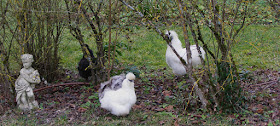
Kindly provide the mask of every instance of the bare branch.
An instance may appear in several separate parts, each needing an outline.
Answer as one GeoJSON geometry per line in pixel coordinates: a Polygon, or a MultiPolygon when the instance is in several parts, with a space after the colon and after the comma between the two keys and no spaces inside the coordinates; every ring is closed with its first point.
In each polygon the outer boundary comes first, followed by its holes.
{"type": "Polygon", "coordinates": [[[144,16],[142,13],[136,10],[131,6],[124,1],[122,0],[120,0],[122,3],[132,10],[139,14],[139,16],[143,18],[144,16]]]}
{"type": "MultiPolygon", "coordinates": [[[[97,12],[100,12],[102,4],[103,4],[103,0],[100,0],[99,4],[98,5],[97,12]]],[[[92,9],[92,8],[91,7],[91,9],[92,9]]]]}
{"type": "Polygon", "coordinates": [[[43,87],[35,90],[33,91],[36,92],[41,91],[46,89],[51,88],[62,86],[67,86],[80,85],[90,85],[90,83],[84,82],[72,82],[74,83],[70,83],[58,84],[53,84],[50,86],[43,87]]]}
{"type": "MultiPolygon", "coordinates": [[[[158,34],[162,36],[162,37],[167,43],[171,48],[175,54],[180,60],[187,71],[187,64],[185,60],[179,55],[171,44],[171,42],[166,35],[163,34],[157,26],[155,26],[149,19],[148,24],[152,26],[153,26],[153,28],[158,34]]],[[[127,6],[132,10],[136,12],[140,17],[144,18],[144,15],[140,12],[136,10],[131,6],[124,1],[122,0],[120,0],[123,4],[127,6]]]]}
{"type": "MultiPolygon", "coordinates": [[[[198,46],[198,43],[196,38],[195,33],[192,29],[192,26],[190,16],[187,12],[187,10],[183,11],[182,4],[183,3],[179,0],[177,0],[180,13],[180,16],[184,32],[184,36],[186,45],[187,59],[189,61],[191,61],[191,55],[190,44],[187,33],[186,23],[184,19],[183,13],[185,13],[187,19],[187,23],[191,30],[193,36],[196,41],[197,48],[199,49],[199,53],[201,54],[201,52],[198,46]]],[[[188,63],[188,69],[186,69],[186,71],[189,75],[192,83],[193,83],[195,91],[199,98],[202,104],[202,106],[204,109],[208,109],[206,107],[208,103],[204,96],[204,94],[200,88],[198,87],[197,83],[194,78],[193,75],[194,77],[192,70],[192,64],[190,63],[188,63]]],[[[202,57],[200,56],[201,61],[203,61],[202,57]]],[[[204,61],[203,64],[204,66],[204,61]]]]}
{"type": "Polygon", "coordinates": [[[242,21],[242,23],[238,30],[237,30],[233,36],[232,40],[233,39],[234,40],[237,35],[241,30],[244,26],[246,18],[247,12],[247,6],[246,6],[244,15],[242,21]]]}

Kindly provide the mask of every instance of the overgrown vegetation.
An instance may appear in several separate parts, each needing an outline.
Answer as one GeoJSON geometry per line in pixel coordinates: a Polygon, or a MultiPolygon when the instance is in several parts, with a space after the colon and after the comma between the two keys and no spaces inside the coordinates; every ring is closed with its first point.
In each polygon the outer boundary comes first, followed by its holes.
{"type": "MultiPolygon", "coordinates": [[[[1,57],[0,80],[0,111],[10,109],[0,119],[3,125],[29,125],[42,124],[65,125],[69,124],[102,125],[116,124],[121,125],[158,125],[197,124],[214,125],[213,122],[218,122],[222,125],[241,124],[252,124],[252,118],[261,117],[256,123],[280,125],[279,120],[275,119],[279,115],[276,108],[279,108],[280,100],[272,101],[277,98],[279,86],[273,84],[278,84],[280,67],[279,30],[277,8],[280,4],[272,4],[272,0],[242,1],[213,0],[205,1],[168,1],[163,0],[125,1],[120,0],[114,1],[62,1],[50,0],[46,2],[40,1],[1,1],[1,15],[0,19],[1,25],[0,53],[1,57]],[[40,76],[53,84],[58,83],[84,81],[77,76],[77,64],[81,57],[89,52],[81,46],[85,43],[90,45],[98,59],[98,65],[91,65],[94,70],[95,79],[90,82],[90,86],[49,88],[44,92],[38,92],[36,97],[40,103],[40,109],[34,111],[29,114],[23,114],[14,107],[14,82],[21,67],[20,55],[24,53],[32,53],[35,57],[34,68],[39,70],[40,76]],[[132,71],[137,73],[138,78],[136,86],[138,101],[131,114],[126,117],[113,117],[100,108],[97,93],[98,83],[113,75],[126,71],[132,71]],[[165,64],[165,55],[166,47],[169,41],[162,33],[167,29],[176,31],[184,46],[198,44],[208,51],[207,58],[200,69],[193,69],[190,65],[186,66],[189,75],[179,78],[173,75],[172,70],[165,64]],[[195,88],[194,81],[198,84],[197,89],[201,90],[207,102],[205,107],[195,88]],[[261,92],[250,96],[250,92],[254,89],[261,92]],[[259,83],[262,90],[253,85],[259,83]],[[263,104],[273,101],[269,106],[263,104]],[[264,70],[263,74],[257,72],[264,70]],[[216,115],[211,113],[222,113],[216,115]],[[136,8],[133,11],[130,7],[136,8]],[[223,117],[227,111],[227,116],[223,117]]],[[[38,87],[47,86],[42,83],[38,87]]]]}

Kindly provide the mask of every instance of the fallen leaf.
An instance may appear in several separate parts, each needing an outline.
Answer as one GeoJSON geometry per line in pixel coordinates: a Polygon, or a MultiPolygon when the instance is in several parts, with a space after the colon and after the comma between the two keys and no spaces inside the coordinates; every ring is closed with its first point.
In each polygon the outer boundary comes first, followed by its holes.
{"type": "Polygon", "coordinates": [[[142,102],[140,105],[136,105],[136,104],[131,108],[135,110],[143,108],[142,102]]]}
{"type": "Polygon", "coordinates": [[[177,118],[174,123],[174,126],[179,126],[179,120],[177,118]]]}
{"type": "Polygon", "coordinates": [[[77,106],[74,104],[69,103],[69,105],[71,108],[75,108],[77,106]]]}
{"type": "Polygon", "coordinates": [[[262,114],[263,114],[263,108],[262,110],[261,108],[257,110],[257,113],[262,114]]]}
{"type": "Polygon", "coordinates": [[[169,105],[163,109],[165,109],[165,110],[169,112],[174,111],[173,106],[174,105],[169,105]]]}
{"type": "Polygon", "coordinates": [[[78,107],[78,112],[82,113],[86,111],[87,109],[80,107],[79,109],[78,107]]]}
{"type": "Polygon", "coordinates": [[[272,119],[273,119],[279,115],[280,109],[279,112],[275,111],[272,113],[272,119]]]}
{"type": "Polygon", "coordinates": [[[166,110],[163,108],[154,108],[153,110],[160,112],[166,110]]]}
{"type": "Polygon", "coordinates": [[[200,122],[196,120],[191,122],[193,124],[198,124],[200,122]]]}
{"type": "Polygon", "coordinates": [[[162,125],[166,122],[163,121],[160,121],[159,124],[162,125]]]}
{"type": "Polygon", "coordinates": [[[164,97],[169,96],[171,96],[171,92],[166,90],[162,92],[162,93],[164,97]]]}
{"type": "Polygon", "coordinates": [[[112,120],[112,117],[105,117],[105,120],[112,120]]]}
{"type": "Polygon", "coordinates": [[[264,109],[263,111],[263,105],[262,104],[258,104],[257,107],[257,113],[262,114],[263,114],[264,109]]]}
{"type": "Polygon", "coordinates": [[[201,115],[193,115],[193,117],[203,118],[202,117],[201,115]]]}

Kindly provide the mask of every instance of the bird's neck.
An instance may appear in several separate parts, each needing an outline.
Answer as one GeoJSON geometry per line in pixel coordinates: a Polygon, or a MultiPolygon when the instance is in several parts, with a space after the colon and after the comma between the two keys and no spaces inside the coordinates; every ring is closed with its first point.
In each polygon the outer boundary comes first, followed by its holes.
{"type": "Polygon", "coordinates": [[[122,88],[127,89],[134,89],[134,84],[129,82],[129,80],[127,79],[123,80],[127,82],[124,83],[123,81],[122,88]]]}
{"type": "MultiPolygon", "coordinates": [[[[181,41],[177,38],[173,38],[173,41],[172,39],[171,43],[175,50],[182,49],[183,48],[182,45],[181,41]]],[[[169,45],[168,46],[170,49],[169,45]]]]}

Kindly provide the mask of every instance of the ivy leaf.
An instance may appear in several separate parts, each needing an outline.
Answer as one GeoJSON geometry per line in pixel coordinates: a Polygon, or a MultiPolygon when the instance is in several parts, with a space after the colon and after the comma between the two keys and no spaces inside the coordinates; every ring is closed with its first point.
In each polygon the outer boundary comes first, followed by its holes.
{"type": "Polygon", "coordinates": [[[202,5],[198,5],[198,7],[200,10],[204,10],[206,8],[202,5]]]}

